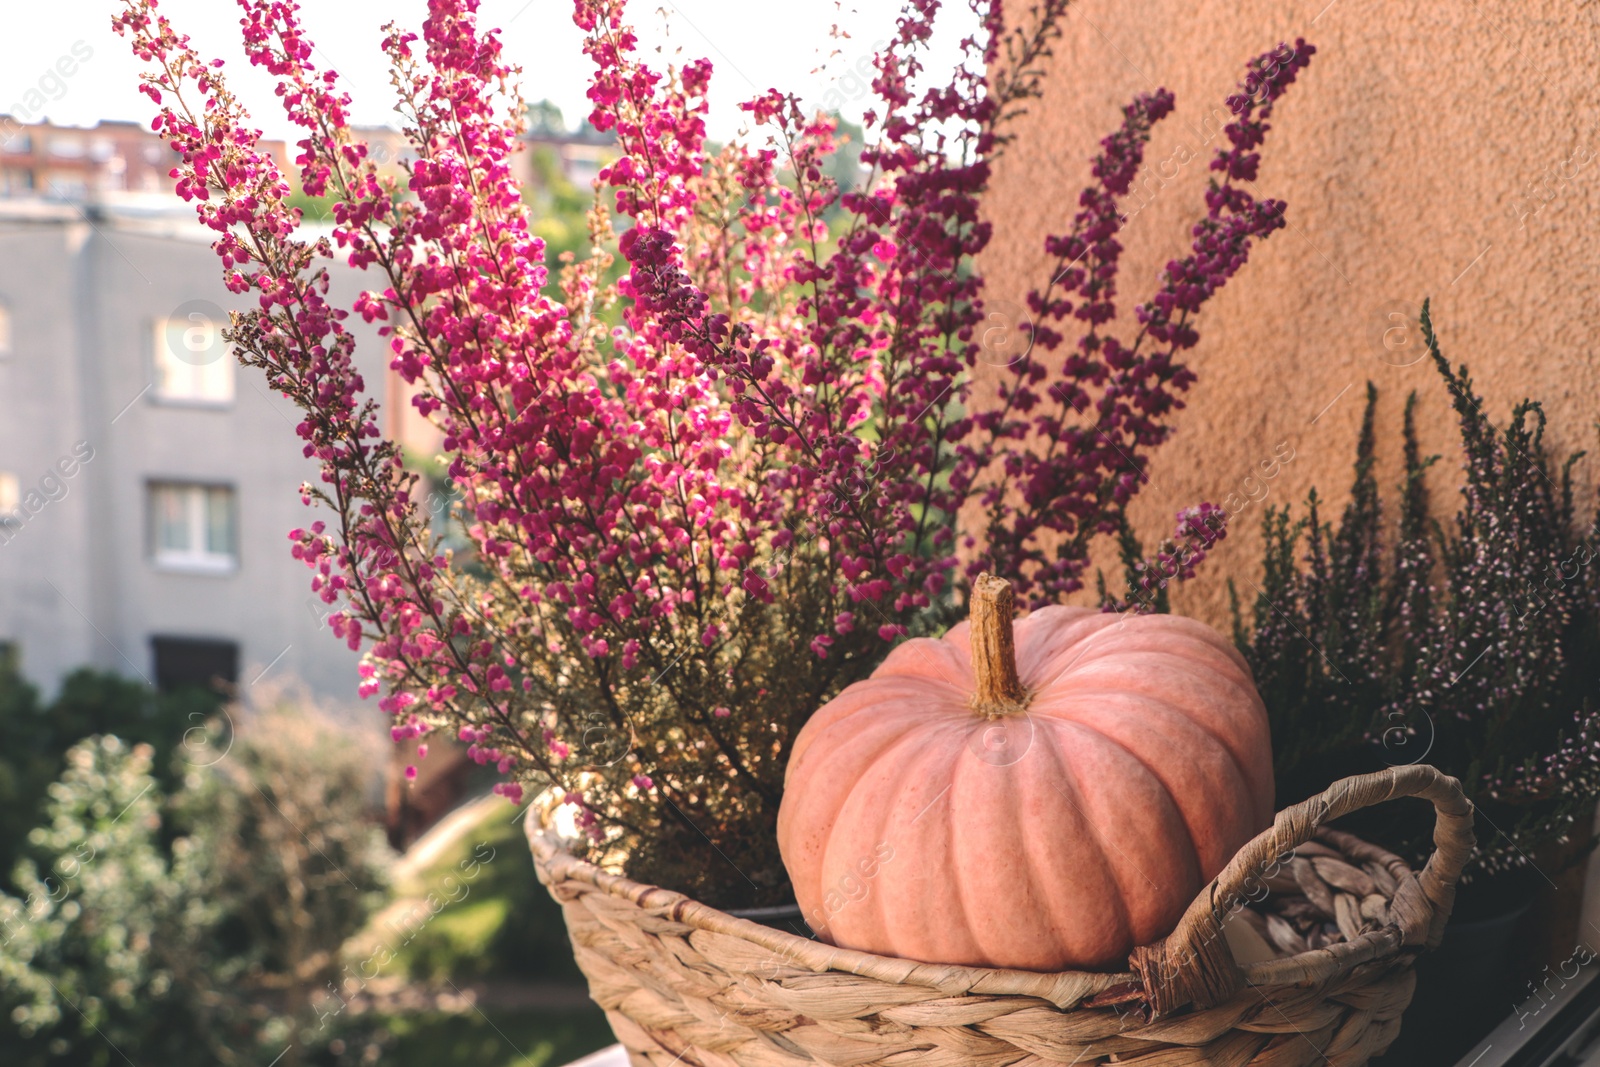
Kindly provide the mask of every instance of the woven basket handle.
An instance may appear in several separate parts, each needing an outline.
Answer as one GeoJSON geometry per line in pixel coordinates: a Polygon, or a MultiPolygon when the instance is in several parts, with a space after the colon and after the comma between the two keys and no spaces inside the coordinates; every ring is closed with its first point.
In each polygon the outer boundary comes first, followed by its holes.
{"type": "Polygon", "coordinates": [[[1421,873],[1403,881],[1390,904],[1391,921],[1400,931],[1400,944],[1437,947],[1454,901],[1455,885],[1475,845],[1472,804],[1465,797],[1457,780],[1425,765],[1413,765],[1340,780],[1323,793],[1279,812],[1273,826],[1245,845],[1188,908],[1172,934],[1157,944],[1134,949],[1129,965],[1142,982],[1152,1018],[1165,1016],[1189,1003],[1205,1009],[1226,1000],[1246,984],[1223,935],[1222,924],[1230,912],[1263,895],[1264,879],[1281,867],[1295,847],[1310,840],[1323,824],[1360,809],[1398,797],[1418,797],[1431,801],[1436,808],[1435,850],[1421,873]]]}

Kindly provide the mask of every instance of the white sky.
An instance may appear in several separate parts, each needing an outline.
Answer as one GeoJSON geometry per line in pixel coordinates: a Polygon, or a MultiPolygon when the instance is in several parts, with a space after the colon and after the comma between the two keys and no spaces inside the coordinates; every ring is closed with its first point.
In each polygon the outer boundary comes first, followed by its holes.
{"type": "MultiPolygon", "coordinates": [[[[853,96],[838,76],[891,34],[901,0],[633,0],[628,13],[645,49],[683,50],[680,60],[705,56],[713,62],[710,136],[729,139],[742,125],[737,103],[769,87],[798,92],[812,105],[820,105],[832,90],[846,118],[857,119],[868,102],[863,92],[853,96]],[[831,40],[828,28],[837,23],[852,35],[848,40],[831,40]]],[[[150,120],[153,105],[136,90],[139,63],[108,25],[121,0],[0,0],[5,32],[0,38],[0,113],[15,113],[31,91],[42,90],[48,99],[42,114],[59,123],[90,126],[98,119],[150,120]],[[93,53],[71,78],[60,79],[53,73],[55,62],[81,40],[93,53]]],[[[318,49],[319,66],[338,70],[354,100],[353,119],[363,125],[389,122],[392,99],[379,43],[381,24],[392,19],[416,31],[426,13],[426,0],[301,0],[303,21],[318,49]]],[[[509,60],[522,67],[524,95],[531,101],[548,97],[561,107],[569,125],[588,112],[584,96],[590,67],[571,17],[571,0],[482,0],[479,26],[501,26],[509,60]]],[[[230,86],[250,109],[255,122],[270,137],[284,137],[292,132],[277,111],[270,80],[243,59],[234,0],[166,0],[159,7],[205,56],[224,58],[230,86]]],[[[929,65],[932,72],[947,69],[973,20],[963,0],[947,0],[948,14],[941,16],[929,65]]]]}

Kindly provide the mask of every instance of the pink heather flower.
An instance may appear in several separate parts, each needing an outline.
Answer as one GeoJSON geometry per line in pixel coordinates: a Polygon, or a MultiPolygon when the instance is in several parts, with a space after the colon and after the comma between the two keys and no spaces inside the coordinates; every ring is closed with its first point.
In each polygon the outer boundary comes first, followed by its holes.
{"type": "Polygon", "coordinates": [[[632,779],[632,784],[638,789],[642,791],[649,791],[653,786],[653,780],[647,775],[635,775],[632,779]]]}
{"type": "Polygon", "coordinates": [[[1106,138],[1092,169],[1099,184],[1085,191],[1070,233],[1046,238],[1045,250],[1056,259],[1049,285],[1029,295],[1031,346],[1006,367],[998,407],[975,416],[981,437],[960,447],[963,459],[951,479],[958,490],[981,500],[986,508],[986,552],[969,564],[969,574],[986,568],[1024,579],[1012,582],[1035,608],[1081,588],[1088,540],[1115,530],[1144,478],[1144,453],[1171,434],[1163,418],[1178,408],[1196,376],[1177,358],[1200,338],[1191,321],[1208,299],[1245,263],[1251,244],[1284,226],[1282,202],[1258,201],[1231,181],[1256,179],[1256,155],[1250,151],[1262,142],[1274,104],[1316,50],[1300,39],[1251,60],[1242,92],[1227,99],[1236,120],[1225,128],[1230,142],[1210,165],[1226,176],[1206,196],[1207,214],[1193,228],[1192,254],[1168,263],[1159,292],[1134,310],[1138,328],[1131,343],[1102,328],[1116,319],[1116,278],[1122,246],[1115,238],[1124,221],[1118,206],[1139,169],[1152,126],[1171,112],[1174,98],[1165,89],[1141,96],[1124,108],[1124,126],[1106,138]],[[1085,330],[1054,373],[1046,362],[1067,340],[1057,325],[1071,318],[1085,330]],[[1013,450],[1003,465],[994,461],[1006,442],[1050,441],[1046,448],[1013,450]]]}
{"type": "MultiPolygon", "coordinates": [[[[140,89],[157,105],[153,127],[175,152],[177,189],[213,233],[224,280],[243,306],[231,333],[239,357],[303,412],[294,432],[321,475],[299,492],[330,515],[289,536],[339,641],[365,653],[359,691],[399,718],[397,741],[449,724],[476,762],[563,787],[594,768],[570,756],[647,723],[642,745],[739,752],[724,708],[696,694],[675,705],[678,678],[693,676],[776,705],[822,693],[868,667],[952,591],[960,575],[955,515],[980,516],[966,543],[972,565],[1004,572],[1033,606],[1081,587],[1091,538],[1117,530],[1195,375],[1183,362],[1201,307],[1283,221],[1283,204],[1251,197],[1268,117],[1314,49],[1283,45],[1250,63],[1191,247],[1119,330],[1116,296],[1122,210],[1152,129],[1174,106],[1165,90],[1137,98],[1102,146],[1068,229],[1044,242],[1055,266],[1019,328],[1032,347],[1005,366],[995,407],[971,392],[989,321],[975,260],[992,235],[981,204],[1009,115],[1039,89],[1030,67],[993,81],[1004,53],[1045,54],[1066,0],[1041,0],[1014,29],[997,0],[973,0],[981,23],[943,86],[920,85],[936,3],[909,2],[875,64],[859,188],[835,182],[836,122],[771,89],[743,105],[763,131],[755,144],[709,145],[705,128],[710,62],[652,70],[616,0],[573,0],[592,70],[589,122],[617,143],[596,184],[611,210],[594,213],[594,246],[618,250],[623,274],[612,284],[608,251],[573,262],[553,279],[512,172],[524,120],[498,32],[478,28],[478,0],[430,0],[419,33],[384,29],[411,161],[398,181],[382,175],[350,123],[351,99],[317,61],[292,0],[239,0],[246,56],[276,83],[285,118],[298,128],[298,186],[333,203],[329,232],[303,230],[288,179],[213,66],[145,0],[125,0],[113,23],[148,69],[140,89]],[[469,545],[456,557],[437,541],[426,487],[382,430],[381,387],[357,370],[352,315],[376,328],[417,412],[440,431],[451,506],[469,545]],[[749,676],[746,640],[760,621],[822,663],[773,658],[808,678],[749,676]],[[335,259],[365,274],[366,290],[344,303],[328,269],[335,259]]],[[[607,764],[583,829],[601,837],[629,799],[625,765],[607,764]]],[[[1208,517],[1194,514],[1154,563],[1182,576],[1204,556],[1208,517]]],[[[712,795],[664,763],[648,779],[663,798],[712,795]]],[[[757,770],[782,776],[783,751],[757,770]]],[[[503,782],[495,791],[520,801],[522,786],[503,782]]]]}

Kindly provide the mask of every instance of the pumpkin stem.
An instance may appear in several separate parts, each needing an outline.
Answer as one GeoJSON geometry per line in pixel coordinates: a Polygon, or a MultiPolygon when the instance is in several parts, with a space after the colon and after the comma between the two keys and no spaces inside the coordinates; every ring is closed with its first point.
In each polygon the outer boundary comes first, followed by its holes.
{"type": "Polygon", "coordinates": [[[1021,683],[1017,670],[1013,632],[1014,594],[1008,581],[986,573],[979,576],[973,586],[969,607],[970,643],[976,688],[970,704],[985,718],[995,719],[1024,710],[1030,697],[1021,683]]]}

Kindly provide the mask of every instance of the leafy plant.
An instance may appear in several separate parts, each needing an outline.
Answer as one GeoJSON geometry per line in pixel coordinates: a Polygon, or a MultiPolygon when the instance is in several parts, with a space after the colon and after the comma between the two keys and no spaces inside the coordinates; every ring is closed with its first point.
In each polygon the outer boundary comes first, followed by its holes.
{"type": "Polygon", "coordinates": [[[158,693],[138,681],[84,668],[66,675],[54,699],[46,703],[8,658],[0,658],[0,889],[19,889],[9,878],[28,834],[42,818],[48,790],[66,768],[68,750],[85,738],[99,734],[115,734],[129,745],[144,744],[151,746],[153,771],[165,792],[175,787],[177,774],[171,757],[187,744],[226,743],[225,737],[210,738],[205,731],[223,697],[212,691],[192,687],[172,693],[158,693]]]}
{"type": "MultiPolygon", "coordinates": [[[[1465,366],[1452,367],[1441,352],[1425,302],[1421,320],[1424,339],[1460,421],[1463,479],[1460,508],[1448,523],[1431,515],[1425,477],[1437,456],[1421,456],[1414,423],[1415,392],[1408,397],[1403,424],[1405,475],[1398,492],[1397,530],[1385,530],[1381,494],[1373,474],[1376,390],[1369,384],[1351,497],[1337,525],[1324,521],[1314,491],[1304,520],[1291,521],[1288,509],[1267,509],[1263,574],[1249,623],[1234,592],[1235,640],[1253,668],[1272,721],[1281,806],[1323,789],[1333,777],[1386,765],[1426,761],[1459,778],[1478,810],[1480,846],[1468,873],[1487,874],[1524,866],[1543,845],[1565,838],[1577,817],[1587,818],[1600,794],[1600,572],[1600,510],[1584,525],[1577,520],[1571,471],[1582,452],[1553,465],[1543,449],[1544,413],[1536,401],[1518,404],[1503,431],[1488,419],[1465,366]]],[[[1419,863],[1430,851],[1431,815],[1402,809],[1362,827],[1367,835],[1419,863]]]]}
{"type": "Polygon", "coordinates": [[[87,739],[69,750],[65,774],[51,789],[46,823],[29,834],[29,858],[13,874],[18,893],[0,898],[0,1043],[19,1067],[69,1064],[105,1067],[122,1062],[119,1049],[175,1067],[294,1064],[325,1059],[330,1042],[346,1038],[349,1021],[325,1009],[326,989],[339,972],[338,946],[363,924],[383,879],[381,835],[366,806],[365,769],[357,745],[281,708],[240,735],[224,757],[207,767],[191,767],[174,794],[166,795],[154,773],[155,750],[107,736],[87,739]]]}
{"type": "MultiPolygon", "coordinates": [[[[207,896],[218,908],[210,936],[228,962],[222,972],[235,982],[238,996],[289,1019],[302,1018],[336,986],[343,967],[339,947],[361,927],[382,898],[389,853],[380,828],[376,776],[378,737],[366,740],[280,695],[242,727],[237,743],[212,765],[194,770],[171,803],[175,821],[207,858],[207,896]]],[[[288,1025],[280,1026],[290,1039],[296,1035],[288,1025]]]]}
{"type": "Polygon", "coordinates": [[[192,1062],[186,1049],[196,1035],[204,1035],[200,1048],[221,1047],[227,1009],[212,998],[199,996],[210,959],[206,935],[215,919],[216,907],[207,897],[206,857],[181,838],[169,852],[160,842],[162,796],[152,775],[153,750],[108,737],[85,740],[68,752],[67,770],[52,792],[47,822],[29,837],[40,861],[20,864],[13,877],[20,896],[0,896],[0,924],[5,940],[0,949],[0,1040],[8,1048],[8,1061],[27,1066],[70,1062],[103,1067],[119,1061],[117,1048],[136,1049],[143,1057],[178,1063],[192,1062]]]}
{"type": "Polygon", "coordinates": [[[556,785],[605,860],[627,856],[631,873],[725,904],[772,902],[787,895],[773,831],[790,743],[813,709],[878,664],[894,641],[944,625],[963,571],[999,570],[1036,606],[1080,587],[1091,539],[1115,531],[1194,374],[1182,363],[1200,306],[1242,266],[1254,241],[1282,226],[1283,204],[1250,196],[1270,112],[1314,50],[1282,44],[1249,64],[1190,253],[1173,261],[1127,327],[1115,331],[1120,212],[1153,125],[1174,105],[1164,89],[1138,98],[1105,142],[1068,232],[1047,239],[1053,276],[1032,298],[1027,352],[1007,355],[998,409],[969,412],[974,368],[992,354],[975,257],[990,237],[979,207],[1009,119],[1034,96],[1067,0],[1035,0],[1008,23],[998,2],[974,0],[981,27],[945,81],[921,87],[937,0],[910,2],[879,57],[857,188],[836,181],[837,123],[773,89],[743,105],[768,141],[713,149],[704,136],[708,61],[657,72],[642,62],[618,0],[576,0],[573,11],[594,64],[589,122],[618,143],[598,182],[614,206],[589,212],[589,253],[561,269],[558,302],[508,160],[526,115],[496,34],[478,32],[475,0],[436,0],[419,36],[389,26],[385,40],[410,150],[403,185],[380,176],[354,132],[335,75],[318,71],[292,2],[244,0],[246,52],[277,79],[287,117],[306,132],[298,162],[304,192],[334,199],[332,236],[302,240],[285,181],[220,74],[142,0],[127,0],[115,25],[152,69],[142,88],[161,108],[155,125],[180,156],[178,188],[215,232],[229,291],[256,298],[228,333],[242,359],[306,412],[298,429],[323,478],[301,492],[332,515],[290,535],[343,640],[366,649],[362,689],[393,715],[398,740],[445,726],[506,775],[505,795],[556,785]],[[354,313],[379,326],[419,411],[440,426],[468,552],[452,556],[417,510],[418,484],[380,428],[342,320],[354,313]],[[335,252],[376,281],[347,308],[328,303],[328,263],[335,252]],[[969,500],[985,515],[963,569],[953,522],[969,500]],[[627,272],[610,284],[613,236],[627,272]]]}

